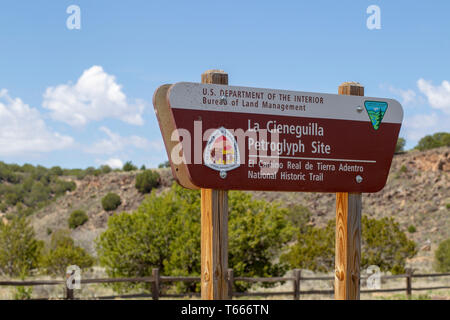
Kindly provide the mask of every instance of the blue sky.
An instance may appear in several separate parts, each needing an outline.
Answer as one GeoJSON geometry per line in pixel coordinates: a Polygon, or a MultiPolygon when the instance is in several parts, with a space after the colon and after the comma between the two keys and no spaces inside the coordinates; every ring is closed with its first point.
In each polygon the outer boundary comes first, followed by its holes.
{"type": "Polygon", "coordinates": [[[421,136],[439,131],[450,131],[450,1],[443,1],[244,1],[159,1],[47,0],[35,1],[2,1],[0,11],[0,161],[39,164],[47,166],[59,165],[66,168],[96,166],[107,163],[117,166],[129,160],[136,164],[154,167],[167,159],[153,109],[151,95],[160,84],[182,81],[199,82],[201,73],[209,69],[222,69],[229,73],[229,84],[234,85],[330,93],[336,93],[338,85],[344,81],[357,81],[365,86],[365,95],[398,99],[402,103],[405,113],[401,136],[406,138],[408,148],[414,147],[421,136]],[[81,11],[81,30],[69,30],[66,26],[69,5],[78,5],[81,11]],[[375,4],[381,9],[381,29],[368,30],[366,8],[375,4]]]}

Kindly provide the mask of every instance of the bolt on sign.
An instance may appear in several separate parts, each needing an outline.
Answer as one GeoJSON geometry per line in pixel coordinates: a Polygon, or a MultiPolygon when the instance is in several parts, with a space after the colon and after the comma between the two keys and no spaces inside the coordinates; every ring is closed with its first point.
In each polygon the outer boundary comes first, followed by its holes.
{"type": "Polygon", "coordinates": [[[181,185],[188,188],[197,188],[280,191],[341,192],[376,192],[382,189],[386,182],[399,133],[403,116],[402,106],[396,100],[358,96],[279,90],[183,82],[170,85],[163,85],[154,94],[154,105],[174,176],[181,185]]]}

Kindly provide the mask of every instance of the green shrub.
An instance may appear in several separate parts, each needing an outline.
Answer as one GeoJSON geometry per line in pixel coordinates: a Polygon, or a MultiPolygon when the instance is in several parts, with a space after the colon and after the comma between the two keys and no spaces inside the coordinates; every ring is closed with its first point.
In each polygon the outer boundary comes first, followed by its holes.
{"type": "Polygon", "coordinates": [[[28,220],[23,217],[15,217],[6,224],[4,224],[0,219],[0,274],[12,277],[22,277],[28,275],[30,271],[38,266],[39,261],[43,245],[43,241],[38,241],[35,237],[35,233],[33,227],[29,225],[28,220]]]}
{"type": "Polygon", "coordinates": [[[50,189],[52,193],[58,196],[61,195],[65,194],[68,191],[72,191],[76,189],[76,185],[75,182],[71,181],[57,180],[50,185],[50,189]]]}
{"type": "MultiPolygon", "coordinates": [[[[101,263],[110,277],[121,277],[150,276],[153,268],[159,268],[162,275],[200,276],[200,195],[198,191],[184,189],[174,184],[171,189],[159,195],[154,191],[144,200],[137,210],[131,214],[125,212],[109,217],[107,230],[97,239],[97,252],[101,263]]],[[[236,276],[282,276],[287,269],[285,264],[279,262],[277,258],[281,249],[292,239],[292,227],[286,219],[287,210],[279,207],[277,203],[271,203],[261,200],[254,200],[250,194],[237,191],[229,191],[229,267],[233,268],[236,276]]],[[[114,285],[116,289],[127,289],[138,284],[114,285]]],[[[238,290],[249,287],[249,283],[243,284],[235,283],[238,290]]],[[[198,283],[189,288],[199,289],[198,283]]],[[[178,292],[186,288],[178,285],[178,292]]]]}
{"type": "MultiPolygon", "coordinates": [[[[293,237],[293,229],[292,225],[286,218],[288,210],[282,207],[276,202],[268,202],[264,200],[259,200],[253,199],[249,193],[238,191],[229,191],[229,264],[237,276],[256,277],[272,277],[281,276],[288,270],[288,265],[278,259],[282,250],[293,237]]],[[[243,282],[236,282],[235,286],[238,291],[243,291],[250,288],[251,284],[243,282]]]]}
{"type": "Polygon", "coordinates": [[[40,181],[33,183],[33,184],[30,192],[24,196],[24,201],[23,199],[24,204],[25,204],[30,207],[34,207],[38,205],[39,203],[43,203],[50,199],[51,197],[51,188],[50,188],[40,181]]]}
{"type": "Polygon", "coordinates": [[[404,151],[405,143],[406,145],[406,140],[403,138],[398,138],[395,150],[395,153],[403,152],[404,151]]]}
{"type": "Polygon", "coordinates": [[[159,164],[158,167],[159,168],[170,168],[170,163],[169,161],[165,161],[165,162],[159,164]]]}
{"type": "Polygon", "coordinates": [[[30,300],[32,295],[33,289],[33,287],[29,287],[19,286],[20,287],[16,287],[14,294],[14,300],[30,300]]]}
{"type": "Polygon", "coordinates": [[[0,181],[6,181],[12,183],[13,183],[17,182],[18,178],[17,176],[10,167],[6,164],[2,162],[0,164],[0,181]]]}
{"type": "Polygon", "coordinates": [[[311,217],[311,213],[307,207],[300,205],[294,205],[288,208],[287,218],[288,220],[298,232],[302,232],[306,231],[309,222],[311,217]]]}
{"type": "Polygon", "coordinates": [[[114,193],[109,193],[104,197],[102,199],[102,206],[105,211],[111,211],[117,209],[117,207],[121,204],[121,200],[120,196],[114,193]]]}
{"type": "Polygon", "coordinates": [[[439,244],[438,248],[435,252],[435,263],[434,267],[437,272],[450,272],[450,239],[447,239],[439,244]]]}
{"type": "Polygon", "coordinates": [[[144,172],[137,174],[136,179],[135,186],[137,190],[141,193],[149,193],[152,189],[157,187],[160,183],[160,176],[158,172],[150,170],[145,170],[144,172]]]}
{"type": "Polygon", "coordinates": [[[61,176],[63,175],[63,171],[61,167],[57,166],[55,166],[50,169],[50,172],[52,175],[61,176]]]}
{"type": "Polygon", "coordinates": [[[52,236],[49,248],[47,248],[45,253],[43,256],[41,264],[47,273],[56,276],[65,276],[66,271],[68,266],[75,265],[82,269],[91,267],[94,263],[94,259],[82,248],[75,245],[67,230],[57,230],[52,236]]]}
{"type": "Polygon", "coordinates": [[[416,227],[412,225],[411,224],[408,228],[408,232],[411,233],[415,233],[416,231],[416,227]]]}
{"type": "Polygon", "coordinates": [[[122,170],[125,171],[132,171],[137,170],[137,167],[134,165],[133,165],[131,161],[127,161],[123,166],[122,170]]]}
{"type": "Polygon", "coordinates": [[[402,173],[406,173],[407,171],[407,167],[404,165],[402,165],[400,169],[401,174],[402,173]]]}
{"type": "Polygon", "coordinates": [[[31,207],[26,207],[24,206],[20,203],[19,202],[16,206],[16,212],[18,216],[23,217],[27,217],[34,213],[34,209],[31,207]]]}
{"type": "Polygon", "coordinates": [[[15,206],[21,199],[20,195],[16,193],[10,192],[5,195],[5,201],[7,205],[11,206],[15,206]]]}
{"type": "Polygon", "coordinates": [[[334,220],[330,220],[325,228],[318,228],[310,226],[303,230],[296,232],[297,240],[295,244],[291,246],[289,251],[281,256],[280,260],[288,264],[293,268],[297,268],[306,269],[318,272],[326,272],[331,270],[334,266],[335,238],[335,225],[334,220]]]}
{"type": "Polygon", "coordinates": [[[68,224],[71,229],[74,229],[88,221],[88,217],[86,213],[82,210],[76,210],[71,213],[69,218],[68,220],[68,224]]]}
{"type": "Polygon", "coordinates": [[[26,163],[21,167],[20,171],[26,173],[30,173],[34,172],[34,168],[35,169],[33,165],[26,163]]]}
{"type": "Polygon", "coordinates": [[[406,259],[411,258],[417,253],[416,243],[408,239],[406,235],[401,229],[398,223],[391,217],[387,217],[377,220],[362,216],[362,259],[361,264],[364,268],[370,265],[376,265],[380,267],[381,271],[389,271],[395,274],[405,273],[405,269],[406,259]]]}
{"type": "Polygon", "coordinates": [[[450,209],[450,203],[447,203],[446,206],[447,209],[450,209]]]}
{"type": "Polygon", "coordinates": [[[101,167],[99,168],[102,173],[105,174],[110,173],[112,170],[110,166],[106,165],[101,165],[103,166],[99,166],[101,167]]]}
{"type": "Polygon", "coordinates": [[[439,132],[432,135],[428,135],[424,137],[420,140],[415,148],[421,150],[421,151],[440,147],[445,146],[450,146],[450,133],[444,132],[439,132]]]}
{"type": "MultiPolygon", "coordinates": [[[[415,243],[407,238],[405,233],[401,231],[399,224],[391,218],[383,218],[379,220],[366,218],[368,217],[362,216],[362,247],[361,268],[366,268],[371,265],[376,265],[380,267],[381,271],[389,271],[395,274],[403,273],[407,258],[413,257],[417,252],[415,243]]],[[[326,227],[320,229],[313,227],[309,227],[306,232],[302,232],[297,233],[297,242],[290,248],[289,252],[281,256],[281,260],[289,264],[291,268],[301,268],[316,271],[326,272],[334,269],[335,243],[335,219],[329,221],[326,227]]]]}
{"type": "Polygon", "coordinates": [[[17,212],[22,211],[21,214],[27,215],[48,204],[49,201],[65,193],[65,192],[74,190],[76,186],[74,182],[65,180],[58,178],[68,170],[64,170],[57,166],[48,169],[42,166],[34,166],[27,164],[20,166],[16,164],[6,164],[0,161],[0,182],[5,181],[9,183],[0,183],[0,202],[5,204],[6,207],[12,207],[16,206],[17,212]]]}

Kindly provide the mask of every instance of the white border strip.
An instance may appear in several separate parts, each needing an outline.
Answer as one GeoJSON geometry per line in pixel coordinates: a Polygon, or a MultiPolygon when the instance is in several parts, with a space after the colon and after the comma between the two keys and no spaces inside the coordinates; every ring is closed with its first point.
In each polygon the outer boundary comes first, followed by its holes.
{"type": "MultiPolygon", "coordinates": [[[[188,109],[192,110],[224,112],[240,113],[307,118],[359,121],[371,122],[364,106],[364,101],[378,101],[387,103],[388,107],[381,123],[394,123],[401,124],[403,117],[403,109],[399,102],[393,99],[389,99],[361,96],[342,95],[281,90],[218,85],[181,82],[175,84],[169,89],[168,98],[168,102],[171,108],[176,109],[188,109]],[[206,97],[218,102],[221,98],[219,94],[221,90],[231,90],[263,93],[266,98],[270,94],[277,97],[269,102],[277,104],[285,104],[304,105],[306,110],[283,110],[275,108],[263,108],[261,99],[258,107],[246,107],[242,106],[242,100],[251,101],[258,101],[253,99],[238,99],[239,103],[237,106],[231,106],[232,102],[236,98],[226,97],[228,105],[203,104],[203,88],[208,92],[213,89],[214,95],[206,97]],[[307,96],[316,97],[323,99],[323,103],[286,102],[279,99],[280,94],[295,96],[307,96]],[[363,110],[358,111],[359,107],[363,110]]],[[[265,97],[264,101],[268,101],[265,97]]]]}
{"type": "Polygon", "coordinates": [[[277,159],[277,158],[281,159],[285,159],[306,160],[317,160],[328,161],[349,162],[372,163],[376,163],[376,161],[374,160],[367,160],[347,159],[342,159],[322,158],[301,157],[277,156],[273,156],[255,155],[249,155],[249,157],[256,158],[272,158],[277,159]]]}

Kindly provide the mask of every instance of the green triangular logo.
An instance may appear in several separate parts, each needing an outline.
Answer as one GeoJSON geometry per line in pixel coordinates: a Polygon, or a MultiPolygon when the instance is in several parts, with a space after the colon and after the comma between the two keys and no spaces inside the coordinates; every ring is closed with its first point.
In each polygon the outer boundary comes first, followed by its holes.
{"type": "Polygon", "coordinates": [[[378,130],[388,106],[387,102],[373,101],[365,101],[364,104],[369,117],[373,127],[376,130],[378,130]]]}

